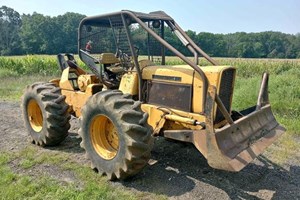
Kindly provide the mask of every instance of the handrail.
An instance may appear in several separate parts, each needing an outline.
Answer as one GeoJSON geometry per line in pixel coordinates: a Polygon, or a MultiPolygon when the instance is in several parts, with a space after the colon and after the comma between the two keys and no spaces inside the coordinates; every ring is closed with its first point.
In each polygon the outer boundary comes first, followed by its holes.
{"type": "Polygon", "coordinates": [[[205,94],[207,93],[208,81],[206,76],[204,72],[193,62],[186,57],[176,49],[167,42],[164,40],[151,29],[141,20],[137,17],[131,12],[127,11],[123,11],[124,13],[129,15],[131,17],[140,25],[150,34],[156,39],[163,45],[171,51],[189,65],[199,74],[202,80],[203,84],[203,89],[202,87],[203,92],[202,101],[202,110],[204,111],[205,108],[206,96],[205,94]]]}

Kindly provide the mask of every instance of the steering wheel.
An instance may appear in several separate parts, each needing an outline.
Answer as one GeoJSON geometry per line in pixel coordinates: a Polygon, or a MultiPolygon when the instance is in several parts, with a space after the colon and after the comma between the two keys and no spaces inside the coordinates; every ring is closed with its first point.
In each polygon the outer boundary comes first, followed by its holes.
{"type": "Polygon", "coordinates": [[[131,60],[130,56],[124,52],[120,49],[117,49],[117,51],[115,55],[118,59],[119,58],[122,63],[130,62],[131,60]]]}
{"type": "MultiPolygon", "coordinates": [[[[121,58],[119,59],[126,58],[126,60],[131,60],[129,55],[121,50],[121,49],[118,48],[116,52],[115,56],[121,58]]],[[[138,58],[139,54],[140,48],[136,46],[134,46],[135,53],[138,58]]]]}

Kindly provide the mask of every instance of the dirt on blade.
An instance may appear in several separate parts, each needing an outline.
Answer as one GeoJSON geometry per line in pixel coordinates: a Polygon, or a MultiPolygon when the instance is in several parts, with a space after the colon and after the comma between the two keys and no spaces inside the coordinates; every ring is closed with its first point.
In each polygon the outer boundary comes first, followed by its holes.
{"type": "MultiPolygon", "coordinates": [[[[300,199],[300,152],[296,153],[293,157],[280,166],[274,163],[270,157],[268,152],[265,153],[240,172],[234,173],[215,170],[209,167],[205,159],[193,146],[188,144],[169,141],[162,138],[156,138],[152,153],[151,159],[148,166],[138,174],[128,180],[119,182],[111,182],[110,184],[122,187],[133,192],[142,192],[160,194],[164,195],[170,199],[300,199]]],[[[20,107],[19,103],[0,101],[0,152],[19,152],[29,146],[33,146],[29,141],[28,136],[23,124],[20,107]]],[[[80,148],[80,144],[81,140],[77,134],[79,123],[77,119],[72,118],[68,138],[58,146],[49,148],[43,148],[34,146],[39,153],[50,152],[63,152],[68,154],[68,158],[80,165],[89,166],[89,161],[85,156],[84,150],[80,148]]],[[[29,170],[21,169],[17,160],[9,163],[9,167],[16,173],[21,173],[30,176],[37,176],[39,173],[48,174],[53,178],[66,184],[80,182],[74,173],[69,171],[62,171],[58,168],[54,170],[46,164],[42,164],[36,165],[29,170]]],[[[147,195],[139,195],[143,197],[147,198],[147,195]]],[[[300,142],[299,138],[294,139],[300,142]]]]}

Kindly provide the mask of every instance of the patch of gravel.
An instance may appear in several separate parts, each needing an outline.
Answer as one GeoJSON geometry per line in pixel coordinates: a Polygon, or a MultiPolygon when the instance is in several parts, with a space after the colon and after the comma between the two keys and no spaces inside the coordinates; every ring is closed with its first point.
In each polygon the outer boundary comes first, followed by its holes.
{"type": "MultiPolygon", "coordinates": [[[[197,151],[193,145],[165,140],[164,138],[156,138],[155,144],[152,151],[152,156],[148,166],[138,174],[128,180],[119,182],[111,182],[112,185],[128,189],[128,190],[166,195],[170,199],[278,199],[300,199],[300,152],[296,153],[293,159],[288,161],[282,166],[278,166],[264,154],[255,160],[240,172],[236,173],[222,171],[213,169],[209,167],[204,157],[197,151]]],[[[0,102],[0,151],[19,151],[29,145],[26,130],[24,129],[19,104],[10,102],[0,102]]],[[[56,147],[46,148],[36,148],[40,151],[49,151],[64,152],[68,154],[68,158],[81,165],[89,166],[89,161],[86,159],[84,150],[80,148],[81,138],[77,135],[78,127],[78,120],[72,117],[71,122],[72,126],[70,130],[70,134],[63,143],[56,147]]],[[[18,168],[18,162],[10,164],[12,168],[17,168],[22,173],[31,175],[41,173],[51,177],[61,182],[79,182],[71,172],[60,170],[51,165],[42,164],[34,166],[28,170],[23,170],[18,168]]],[[[299,141],[299,137],[294,139],[299,141]]]]}

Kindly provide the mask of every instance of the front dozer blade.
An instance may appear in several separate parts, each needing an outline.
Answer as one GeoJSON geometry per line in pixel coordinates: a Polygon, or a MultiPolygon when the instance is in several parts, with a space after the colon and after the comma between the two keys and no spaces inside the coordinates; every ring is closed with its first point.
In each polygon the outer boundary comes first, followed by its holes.
{"type": "Polygon", "coordinates": [[[264,78],[262,82],[257,105],[242,111],[242,117],[230,123],[219,129],[215,129],[213,125],[213,105],[215,101],[216,89],[211,87],[209,90],[209,95],[207,96],[206,117],[206,130],[204,131],[195,132],[193,142],[198,149],[206,158],[211,167],[228,171],[239,171],[242,169],[254,159],[258,156],[280,136],[285,132],[285,128],[280,125],[276,120],[272,112],[268,99],[268,93],[267,86],[268,76],[264,74],[264,78]]]}
{"type": "Polygon", "coordinates": [[[279,136],[285,132],[285,128],[279,125],[272,112],[270,105],[266,105],[259,110],[253,112],[248,115],[237,120],[231,125],[227,125],[220,129],[217,129],[214,134],[210,134],[209,140],[211,144],[208,144],[208,152],[207,157],[208,163],[211,167],[231,171],[239,171],[264,151],[266,147],[270,146],[279,136]]]}

